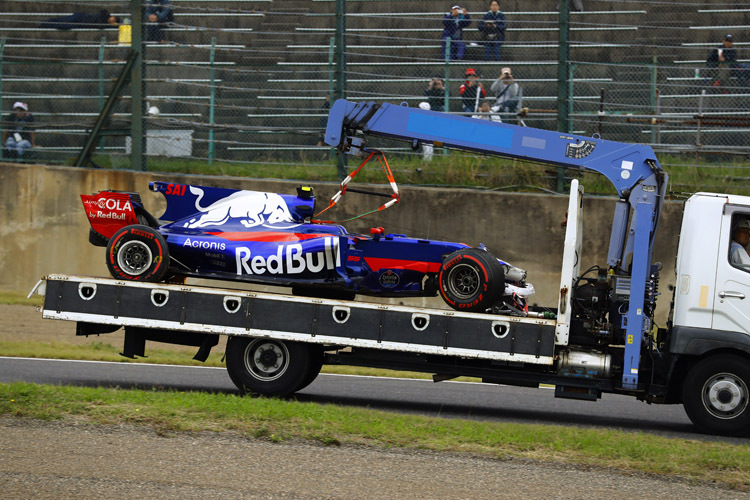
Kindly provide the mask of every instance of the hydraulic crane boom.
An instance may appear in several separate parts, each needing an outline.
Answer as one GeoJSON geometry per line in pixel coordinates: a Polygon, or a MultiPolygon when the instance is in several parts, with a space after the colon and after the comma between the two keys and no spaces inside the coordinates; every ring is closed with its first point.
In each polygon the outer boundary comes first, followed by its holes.
{"type": "Polygon", "coordinates": [[[604,175],[612,182],[620,198],[616,205],[607,260],[607,264],[618,272],[630,276],[629,308],[626,318],[626,341],[622,383],[624,389],[637,390],[641,346],[645,334],[651,327],[651,319],[644,312],[646,284],[651,274],[653,242],[664,198],[668,177],[661,168],[651,148],[645,145],[629,144],[545,130],[536,129],[395,105],[337,100],[331,108],[325,136],[326,143],[350,154],[360,154],[365,146],[363,134],[407,141],[415,148],[424,143],[510,158],[514,158],[571,168],[595,171],[604,175]]]}

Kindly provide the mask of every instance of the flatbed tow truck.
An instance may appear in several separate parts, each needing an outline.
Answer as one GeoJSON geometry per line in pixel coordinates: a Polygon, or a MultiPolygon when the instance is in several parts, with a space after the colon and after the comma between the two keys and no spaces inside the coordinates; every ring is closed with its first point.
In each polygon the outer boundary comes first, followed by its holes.
{"type": "Polygon", "coordinates": [[[551,314],[533,310],[522,315],[502,315],[244,291],[182,284],[141,283],[103,278],[61,275],[47,275],[39,287],[44,296],[43,318],[77,321],[77,335],[105,334],[125,327],[124,356],[144,356],[146,340],[197,346],[196,359],[205,360],[221,334],[227,336],[226,362],[229,375],[242,392],[285,397],[311,384],[324,364],[342,364],[432,373],[436,382],[460,376],[479,377],[483,382],[522,386],[554,385],[556,397],[596,401],[604,392],[629,395],[650,403],[683,404],[690,419],[703,432],[730,435],[750,434],[750,299],[750,270],[730,260],[731,235],[741,220],[750,220],[750,197],[699,192],[686,201],[676,261],[676,282],[666,329],[654,325],[660,266],[652,262],[653,242],[669,179],[649,147],[480,120],[394,105],[338,100],[331,109],[325,141],[349,155],[366,152],[366,137],[373,136],[409,141],[415,149],[422,143],[597,172],[607,176],[617,191],[607,264],[580,273],[583,189],[575,179],[571,183],[558,302],[551,314]]]}

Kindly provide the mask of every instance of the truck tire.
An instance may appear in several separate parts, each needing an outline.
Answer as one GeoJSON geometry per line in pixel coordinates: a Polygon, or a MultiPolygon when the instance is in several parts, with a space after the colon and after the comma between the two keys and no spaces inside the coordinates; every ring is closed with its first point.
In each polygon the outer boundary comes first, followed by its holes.
{"type": "Polygon", "coordinates": [[[456,310],[465,311],[483,312],[494,305],[502,296],[505,288],[504,271],[501,265],[493,255],[486,251],[475,249],[462,249],[451,254],[444,259],[438,276],[439,290],[442,297],[447,304],[456,310]]]}
{"type": "Polygon", "coordinates": [[[323,349],[317,346],[311,345],[309,347],[310,359],[310,363],[306,374],[300,384],[293,392],[297,392],[307,387],[316,379],[320,372],[324,363],[324,354],[323,349]]]}
{"type": "Polygon", "coordinates": [[[231,336],[228,341],[226,351],[226,366],[231,379],[242,393],[267,396],[283,397],[294,393],[309,376],[311,360],[309,347],[306,343],[291,342],[265,338],[252,338],[231,336]]]}
{"type": "Polygon", "coordinates": [[[131,225],[120,229],[111,237],[107,246],[107,267],[114,278],[132,281],[153,282],[160,282],[166,274],[169,266],[169,254],[167,245],[163,236],[153,228],[143,225],[131,225]]]}
{"type": "Polygon", "coordinates": [[[683,404],[687,414],[693,423],[704,431],[722,435],[741,436],[750,434],[750,361],[737,355],[723,354],[709,357],[697,363],[689,372],[684,381],[683,390],[683,404]]]}

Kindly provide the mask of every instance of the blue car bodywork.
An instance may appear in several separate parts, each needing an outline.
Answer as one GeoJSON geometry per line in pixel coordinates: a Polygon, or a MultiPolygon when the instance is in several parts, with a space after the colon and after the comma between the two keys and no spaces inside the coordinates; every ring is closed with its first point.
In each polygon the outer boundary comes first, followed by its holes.
{"type": "Polygon", "coordinates": [[[168,249],[170,274],[288,286],[342,289],[357,293],[384,296],[432,296],[438,292],[436,278],[445,256],[469,246],[464,244],[411,238],[398,234],[382,234],[382,230],[371,235],[351,234],[341,225],[311,223],[315,201],[311,188],[300,188],[297,196],[162,182],[151,182],[150,190],[163,194],[167,201],[167,207],[158,224],[145,210],[137,194],[105,191],[91,197],[84,196],[84,205],[113,206],[126,210],[130,204],[133,214],[104,213],[99,220],[88,213],[93,231],[103,245],[120,228],[132,223],[148,221],[165,239],[168,249]],[[117,205],[111,201],[115,194],[121,198],[117,205]],[[110,224],[106,227],[100,225],[100,219],[110,224]]]}

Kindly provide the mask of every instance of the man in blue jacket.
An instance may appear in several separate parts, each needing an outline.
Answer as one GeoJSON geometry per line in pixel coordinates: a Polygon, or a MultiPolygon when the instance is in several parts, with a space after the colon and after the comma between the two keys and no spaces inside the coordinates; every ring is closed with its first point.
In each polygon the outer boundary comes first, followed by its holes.
{"type": "Polygon", "coordinates": [[[469,26],[471,22],[470,17],[466,9],[456,4],[451,7],[451,11],[445,15],[443,19],[444,29],[442,35],[442,57],[446,58],[446,40],[450,38],[450,59],[463,59],[465,51],[465,45],[462,33],[463,29],[469,26]]]}
{"type": "Polygon", "coordinates": [[[174,17],[169,0],[150,0],[146,9],[146,20],[149,24],[147,26],[147,40],[159,42],[164,40],[162,29],[164,24],[174,22],[174,17]]]}
{"type": "Polygon", "coordinates": [[[496,0],[492,0],[489,5],[489,10],[478,24],[478,29],[481,33],[485,49],[484,59],[488,61],[491,60],[500,61],[500,48],[505,39],[506,22],[504,14],[499,9],[499,2],[496,0]]]}

